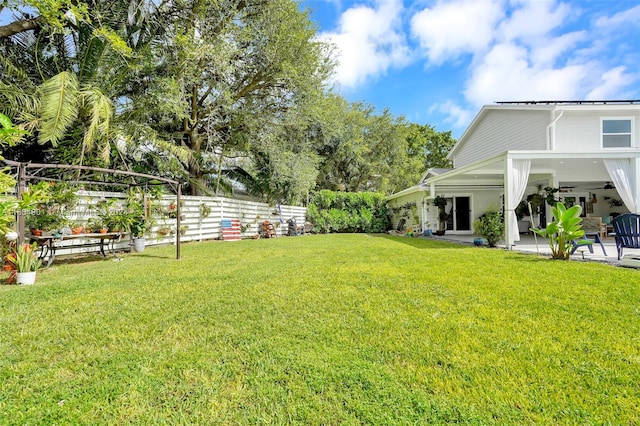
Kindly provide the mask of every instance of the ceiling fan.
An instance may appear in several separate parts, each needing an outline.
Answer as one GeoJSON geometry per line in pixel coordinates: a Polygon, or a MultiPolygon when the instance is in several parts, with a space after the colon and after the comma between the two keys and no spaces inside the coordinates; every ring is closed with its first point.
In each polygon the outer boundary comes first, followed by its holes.
{"type": "Polygon", "coordinates": [[[598,190],[602,189],[606,190],[615,189],[615,187],[611,182],[607,182],[603,187],[589,188],[592,190],[598,190]]]}

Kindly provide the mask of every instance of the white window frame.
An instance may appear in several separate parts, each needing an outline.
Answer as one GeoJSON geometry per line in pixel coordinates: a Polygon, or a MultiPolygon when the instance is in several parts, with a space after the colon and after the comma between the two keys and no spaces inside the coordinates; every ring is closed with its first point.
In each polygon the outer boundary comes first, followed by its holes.
{"type": "Polygon", "coordinates": [[[601,149],[606,150],[618,150],[627,149],[631,148],[635,146],[634,141],[634,130],[635,128],[634,117],[601,117],[600,126],[600,131],[601,149]],[[630,133],[604,133],[604,121],[622,121],[630,121],[630,133]],[[629,147],[604,147],[604,137],[607,135],[629,135],[629,147]]]}

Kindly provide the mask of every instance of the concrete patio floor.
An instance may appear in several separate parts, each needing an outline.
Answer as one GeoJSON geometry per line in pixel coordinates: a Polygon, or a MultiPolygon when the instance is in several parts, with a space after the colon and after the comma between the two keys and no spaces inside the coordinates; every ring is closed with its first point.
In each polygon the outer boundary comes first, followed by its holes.
{"type": "MultiPolygon", "coordinates": [[[[617,260],[617,250],[615,244],[615,239],[611,236],[602,240],[606,253],[604,254],[600,244],[593,244],[593,255],[589,250],[588,246],[580,246],[570,258],[577,260],[586,260],[604,262],[615,265],[621,265],[621,261],[617,260]]],[[[534,254],[539,253],[544,256],[551,256],[551,250],[546,239],[539,237],[537,239],[537,246],[533,235],[521,234],[520,239],[511,249],[515,251],[534,254]]],[[[450,241],[471,244],[476,236],[472,235],[466,235],[446,234],[443,236],[435,236],[427,237],[435,240],[450,241]]],[[[625,249],[623,253],[626,256],[640,256],[640,250],[636,249],[625,249]]],[[[504,244],[498,244],[498,247],[505,248],[504,244]]]]}

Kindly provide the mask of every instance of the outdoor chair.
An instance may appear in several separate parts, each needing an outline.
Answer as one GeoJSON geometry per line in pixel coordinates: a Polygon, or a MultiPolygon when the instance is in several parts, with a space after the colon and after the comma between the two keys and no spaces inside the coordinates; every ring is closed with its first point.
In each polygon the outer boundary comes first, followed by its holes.
{"type": "Polygon", "coordinates": [[[602,217],[598,216],[594,216],[592,217],[586,217],[582,218],[582,228],[585,232],[590,234],[593,233],[598,233],[601,238],[607,238],[607,231],[606,224],[603,224],[602,217]]]}
{"type": "Polygon", "coordinates": [[[640,248],[640,215],[631,213],[628,213],[617,216],[612,222],[618,256],[619,261],[622,257],[624,248],[640,248]]]}
{"type": "Polygon", "coordinates": [[[580,246],[586,246],[591,254],[594,254],[593,247],[594,244],[599,244],[602,250],[604,255],[607,256],[605,248],[600,237],[600,232],[591,232],[587,233],[585,232],[584,238],[580,240],[576,240],[572,241],[573,249],[572,247],[571,254],[573,254],[580,246]]]}

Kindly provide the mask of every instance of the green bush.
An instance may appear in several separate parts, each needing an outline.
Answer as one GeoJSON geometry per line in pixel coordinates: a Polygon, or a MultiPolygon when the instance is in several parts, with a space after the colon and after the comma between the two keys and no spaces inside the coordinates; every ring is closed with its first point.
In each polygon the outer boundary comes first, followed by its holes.
{"type": "Polygon", "coordinates": [[[504,225],[503,217],[497,209],[493,208],[489,208],[483,215],[474,222],[474,231],[486,239],[489,246],[491,247],[495,247],[496,243],[503,239],[505,230],[504,225]]]}
{"type": "Polygon", "coordinates": [[[336,192],[327,190],[323,190],[316,193],[308,206],[307,213],[308,220],[314,224],[314,231],[321,233],[335,232],[342,233],[350,233],[357,232],[372,233],[385,232],[389,226],[385,198],[383,194],[369,192],[355,193],[336,192]]]}

